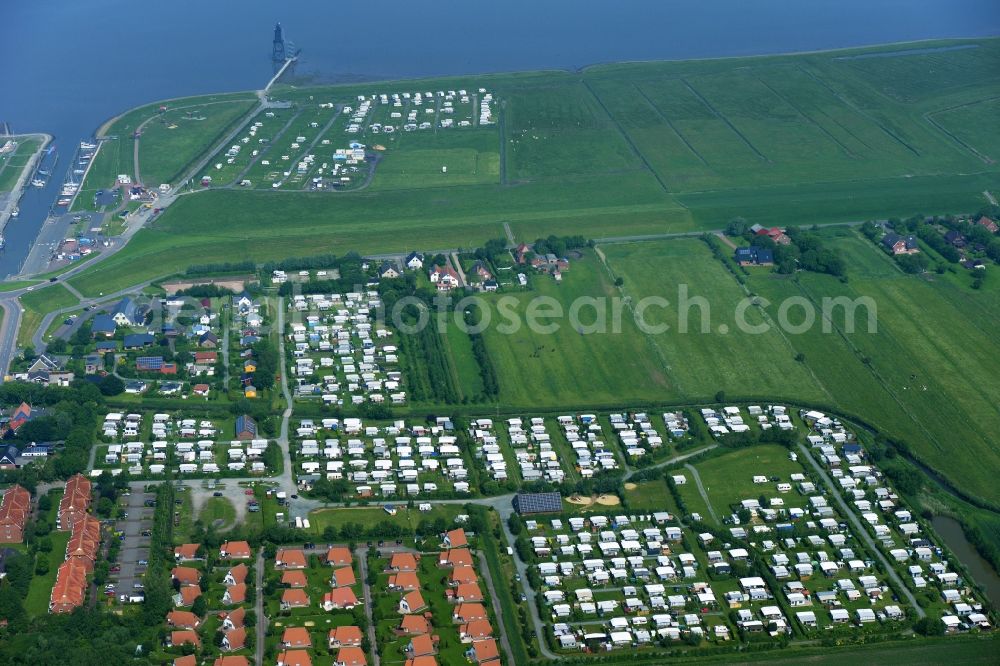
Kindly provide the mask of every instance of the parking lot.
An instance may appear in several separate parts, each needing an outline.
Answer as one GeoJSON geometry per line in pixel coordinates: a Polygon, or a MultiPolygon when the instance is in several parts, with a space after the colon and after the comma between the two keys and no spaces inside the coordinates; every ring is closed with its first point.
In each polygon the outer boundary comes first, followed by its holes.
{"type": "Polygon", "coordinates": [[[152,519],[155,509],[146,503],[155,500],[155,494],[139,491],[135,491],[126,497],[127,501],[126,510],[128,518],[116,520],[115,530],[122,532],[118,563],[120,571],[111,573],[110,582],[115,584],[115,591],[120,601],[136,588],[135,584],[140,583],[146,568],[145,563],[148,559],[150,542],[149,532],[152,527],[152,519]]]}

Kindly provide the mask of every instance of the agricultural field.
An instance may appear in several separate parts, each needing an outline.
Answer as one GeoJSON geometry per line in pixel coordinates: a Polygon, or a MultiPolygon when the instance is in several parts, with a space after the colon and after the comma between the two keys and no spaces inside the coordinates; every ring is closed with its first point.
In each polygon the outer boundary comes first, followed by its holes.
{"type": "MultiPolygon", "coordinates": [[[[612,314],[611,298],[619,295],[612,280],[591,250],[579,259],[574,258],[560,285],[544,275],[535,277],[536,292],[492,297],[485,299],[494,306],[490,315],[495,323],[482,332],[499,378],[501,404],[512,407],[547,407],[619,404],[630,401],[665,401],[679,396],[677,389],[663,365],[648,362],[652,349],[627,312],[621,317],[621,333],[614,333],[612,323],[607,324],[607,332],[584,333],[573,327],[565,315],[574,299],[582,297],[608,299],[606,303],[609,322],[612,314]],[[563,311],[564,317],[543,322],[558,324],[558,330],[551,334],[529,330],[526,318],[530,301],[538,296],[552,299],[563,311]],[[506,299],[520,323],[517,331],[507,334],[497,328],[505,319],[497,308],[501,298],[506,299]]],[[[581,325],[594,320],[594,309],[587,307],[580,312],[581,325]]]]}
{"type": "MultiPolygon", "coordinates": [[[[690,402],[711,400],[717,391],[725,389],[732,395],[764,395],[789,399],[818,400],[827,396],[802,364],[795,361],[795,353],[786,337],[775,327],[762,334],[743,332],[737,325],[737,307],[748,295],[700,238],[605,246],[601,248],[612,271],[624,279],[623,291],[638,305],[646,297],[664,297],[670,304],[664,307],[652,305],[642,313],[649,326],[669,326],[664,332],[648,335],[656,353],[650,360],[658,360],[677,392],[690,402]]],[[[752,307],[744,314],[748,326],[756,327],[766,323],[764,314],[752,307]]]]}
{"type": "MultiPolygon", "coordinates": [[[[160,230],[181,231],[161,240],[154,230],[143,230],[114,263],[94,268],[133,283],[155,271],[166,273],[231,253],[230,227],[247,240],[244,258],[269,259],[314,252],[317,246],[334,244],[364,252],[426,247],[475,246],[507,222],[519,241],[546,235],[578,233],[591,237],[717,229],[738,214],[761,224],[809,224],[975,209],[986,202],[981,193],[996,186],[997,167],[980,156],[994,151],[988,121],[999,82],[994,67],[999,40],[977,40],[956,51],[948,41],[869,58],[890,48],[795,56],[596,66],[583,72],[484,76],[477,82],[497,93],[500,149],[497,154],[493,127],[370,135],[371,122],[390,121],[394,105],[375,104],[359,125],[359,140],[388,145],[369,189],[332,198],[304,195],[295,202],[264,199],[264,192],[205,193],[168,211],[157,224],[160,230]],[[928,62],[934,63],[933,85],[923,94],[903,99],[884,88],[893,84],[919,91],[928,62]],[[217,235],[190,232],[209,218],[217,235]],[[885,65],[897,69],[902,79],[881,77],[885,65]],[[287,209],[284,225],[273,225],[275,211],[287,209]],[[280,242],[269,242],[276,228],[282,231],[280,242]]],[[[119,138],[103,145],[84,190],[131,163],[130,129],[157,112],[155,104],[122,116],[107,132],[119,138]]],[[[344,86],[276,92],[312,114],[318,99],[349,99],[370,89],[344,86]]],[[[284,171],[255,166],[249,180],[270,190],[284,171]]],[[[304,128],[289,133],[311,140],[322,127],[303,117],[304,128]]],[[[421,81],[406,87],[454,87],[454,82],[421,81]]],[[[307,183],[285,179],[280,188],[300,189],[307,183]]]]}

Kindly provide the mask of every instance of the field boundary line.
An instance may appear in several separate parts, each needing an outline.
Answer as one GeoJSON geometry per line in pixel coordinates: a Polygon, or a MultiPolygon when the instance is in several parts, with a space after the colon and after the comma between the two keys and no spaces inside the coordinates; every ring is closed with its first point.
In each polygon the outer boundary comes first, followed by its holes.
{"type": "Polygon", "coordinates": [[[691,152],[706,166],[710,166],[706,159],[700,154],[683,134],[679,131],[671,120],[636,82],[632,82],[632,85],[638,93],[643,99],[654,111],[671,129],[691,152]]]}
{"type": "MultiPolygon", "coordinates": [[[[927,438],[940,451],[945,450],[939,440],[918,420],[910,409],[904,404],[890,387],[888,383],[871,363],[864,363],[862,359],[868,356],[859,348],[854,343],[828,315],[820,309],[822,318],[828,322],[858,359],[871,373],[878,383],[908,417],[918,429],[922,431],[927,438]]],[[[797,281],[796,285],[801,293],[817,308],[816,301],[812,294],[797,281]]]]}
{"type": "MultiPolygon", "coordinates": [[[[678,382],[669,362],[659,344],[651,335],[640,330],[648,344],[656,354],[672,385],[682,394],[684,393],[679,382],[678,382]]],[[[616,276],[607,261],[606,257],[601,249],[595,245],[595,253],[604,267],[610,277],[614,280],[616,276]]],[[[623,286],[616,287],[624,296],[624,305],[634,314],[634,310],[631,297],[623,286]]]]}
{"type": "Polygon", "coordinates": [[[947,137],[974,155],[987,164],[994,164],[995,160],[989,156],[981,152],[973,146],[962,139],[942,125],[941,123],[934,119],[935,115],[946,113],[983,103],[998,100],[1000,96],[995,96],[954,106],[926,112],[922,116],[924,120],[947,137]]]}
{"type": "Polygon", "coordinates": [[[886,134],[915,155],[919,157],[921,153],[873,116],[848,100],[841,94],[832,88],[828,83],[812,72],[799,64],[798,68],[829,92],[844,105],[865,118],[874,124],[886,134]]]}
{"type": "Polygon", "coordinates": [[[652,166],[646,158],[621,124],[612,114],[603,101],[592,87],[588,81],[581,79],[583,85],[594,99],[607,116],[610,121],[633,152],[639,159],[645,167],[653,176],[659,184],[665,193],[671,194],[671,191],[660,175],[652,166]]]}
{"type": "Polygon", "coordinates": [[[743,142],[749,148],[763,161],[770,163],[772,161],[758,149],[726,116],[719,111],[697,90],[690,84],[686,78],[682,77],[679,79],[689,91],[718,119],[725,123],[743,142]]]}
{"type": "Polygon", "coordinates": [[[816,128],[843,150],[848,157],[859,157],[824,127],[818,123],[815,119],[808,115],[794,103],[775,89],[762,78],[758,75],[755,79],[760,83],[777,98],[786,104],[810,124],[816,128]]]}

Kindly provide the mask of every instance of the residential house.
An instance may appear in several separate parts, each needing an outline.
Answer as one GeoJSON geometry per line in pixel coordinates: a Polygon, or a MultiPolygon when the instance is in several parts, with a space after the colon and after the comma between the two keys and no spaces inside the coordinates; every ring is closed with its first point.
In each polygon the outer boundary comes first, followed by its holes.
{"type": "Polygon", "coordinates": [[[199,560],[204,558],[198,557],[198,552],[201,544],[192,543],[175,546],[174,553],[175,560],[179,562],[199,560]]]}
{"type": "Polygon", "coordinates": [[[342,567],[334,570],[331,580],[331,586],[335,588],[348,587],[354,585],[356,582],[356,578],[353,569],[350,567],[342,567]]]}
{"type": "Polygon", "coordinates": [[[123,341],[124,350],[135,350],[144,348],[152,345],[155,341],[155,337],[151,334],[147,332],[145,333],[125,334],[123,341]]]}
{"type": "Polygon", "coordinates": [[[490,638],[473,642],[472,647],[466,653],[467,658],[479,664],[487,664],[491,662],[495,662],[499,665],[499,653],[497,644],[495,639],[490,638]]]}
{"type": "Polygon", "coordinates": [[[226,541],[220,548],[220,557],[223,559],[249,559],[253,555],[249,544],[245,541],[226,541]]]}
{"type": "Polygon", "coordinates": [[[286,648],[312,648],[312,641],[308,629],[301,627],[287,627],[282,634],[281,645],[286,648]]]}
{"type": "Polygon", "coordinates": [[[309,651],[298,649],[291,649],[280,652],[277,659],[277,666],[313,666],[309,651]]]}
{"type": "Polygon", "coordinates": [[[424,259],[424,255],[416,252],[412,252],[406,256],[404,263],[407,268],[411,270],[418,270],[423,267],[424,259]]]}
{"type": "Polygon", "coordinates": [[[179,581],[181,585],[198,585],[201,577],[199,570],[194,568],[178,566],[180,567],[174,567],[171,571],[172,580],[179,581]]]}
{"type": "Polygon", "coordinates": [[[405,615],[419,612],[426,608],[426,604],[419,590],[415,590],[405,594],[400,601],[398,607],[399,613],[405,615]]]}
{"type": "Polygon", "coordinates": [[[246,645],[246,639],[247,633],[245,627],[240,627],[224,631],[220,648],[224,651],[233,651],[243,649],[246,645]]]}
{"type": "Polygon", "coordinates": [[[445,266],[436,266],[430,271],[429,278],[431,283],[436,285],[439,291],[447,291],[461,286],[458,274],[449,264],[445,266]]]}
{"type": "Polygon", "coordinates": [[[278,549],[275,560],[275,569],[305,569],[307,565],[306,558],[303,551],[299,549],[278,549]]]}
{"type": "Polygon", "coordinates": [[[769,238],[777,244],[782,245],[789,245],[791,241],[790,237],[786,235],[785,231],[777,227],[766,228],[759,225],[752,225],[751,230],[756,236],[765,236],[769,238]]]}
{"type": "Polygon", "coordinates": [[[91,330],[92,336],[96,338],[100,336],[107,338],[114,337],[117,327],[115,321],[110,315],[101,313],[95,316],[91,324],[91,330]]]}
{"type": "Polygon", "coordinates": [[[396,572],[417,572],[417,557],[412,553],[394,553],[390,559],[389,570],[396,572]]]}
{"type": "Polygon", "coordinates": [[[245,626],[245,618],[246,608],[240,607],[228,612],[222,613],[222,619],[221,630],[226,631],[241,628],[245,626]]]}
{"type": "Polygon", "coordinates": [[[223,604],[228,605],[235,605],[244,603],[246,599],[246,586],[243,582],[239,584],[231,585],[227,587],[222,599],[223,604]]]}
{"type": "Polygon", "coordinates": [[[773,252],[771,249],[754,246],[742,247],[736,249],[734,258],[737,263],[742,266],[764,266],[773,265],[774,261],[773,252]]]}
{"type": "Polygon", "coordinates": [[[978,225],[987,229],[991,233],[996,234],[1000,228],[997,223],[988,217],[982,215],[977,222],[978,225]]]}
{"type": "Polygon", "coordinates": [[[64,561],[59,567],[50,597],[49,612],[54,613],[68,613],[83,605],[86,596],[87,574],[85,568],[76,562],[70,561],[64,561]]]}
{"type": "Polygon", "coordinates": [[[235,428],[235,435],[238,440],[244,441],[256,439],[258,431],[256,422],[251,416],[244,414],[236,417],[235,428]]]}
{"type": "Polygon", "coordinates": [[[352,609],[360,604],[353,590],[349,587],[344,587],[334,589],[324,595],[321,606],[327,612],[343,609],[352,609]]]}
{"type": "Polygon", "coordinates": [[[885,235],[882,240],[882,245],[894,255],[909,254],[914,254],[920,251],[916,237],[912,235],[902,236],[890,232],[885,235]]]}
{"type": "Polygon", "coordinates": [[[310,602],[309,598],[305,590],[298,588],[290,588],[283,591],[280,603],[282,609],[300,608],[307,607],[310,602]]]}
{"type": "Polygon", "coordinates": [[[351,565],[352,561],[351,551],[347,547],[335,546],[329,549],[326,558],[327,564],[337,567],[351,565]]]}
{"type": "Polygon", "coordinates": [[[184,629],[195,630],[201,625],[201,619],[191,612],[173,610],[168,613],[166,619],[168,626],[178,629],[184,629]]]}
{"type": "Polygon", "coordinates": [[[404,614],[396,633],[407,635],[425,634],[430,632],[430,625],[426,617],[416,614],[404,614]]]}
{"type": "Polygon", "coordinates": [[[120,300],[115,306],[111,312],[111,316],[117,326],[128,327],[138,326],[144,322],[143,311],[133,299],[127,296],[120,300]]]}
{"type": "Polygon", "coordinates": [[[7,489],[3,495],[3,499],[0,505],[0,543],[22,543],[24,528],[31,511],[30,504],[31,497],[29,492],[18,484],[7,489]]]}
{"type": "Polygon", "coordinates": [[[308,584],[307,578],[304,571],[300,570],[288,570],[283,573],[281,581],[283,585],[294,588],[305,588],[308,584]]]}
{"type": "Polygon", "coordinates": [[[351,625],[339,626],[329,631],[328,640],[328,647],[331,649],[336,649],[344,647],[361,647],[363,640],[363,634],[359,627],[351,625]]]}
{"type": "Polygon", "coordinates": [[[333,662],[334,666],[366,666],[367,664],[364,652],[360,647],[349,646],[341,648],[338,653],[333,662]]]}
{"type": "Polygon", "coordinates": [[[467,624],[476,620],[483,620],[487,619],[487,614],[484,606],[480,603],[460,603],[455,608],[453,615],[453,622],[467,624]]]}
{"type": "Polygon", "coordinates": [[[383,279],[392,279],[400,277],[400,272],[392,262],[387,260],[382,262],[378,270],[378,276],[383,279]]]}
{"type": "Polygon", "coordinates": [[[11,444],[0,446],[0,469],[9,470],[17,469],[17,458],[19,457],[20,453],[16,445],[11,444]]]}

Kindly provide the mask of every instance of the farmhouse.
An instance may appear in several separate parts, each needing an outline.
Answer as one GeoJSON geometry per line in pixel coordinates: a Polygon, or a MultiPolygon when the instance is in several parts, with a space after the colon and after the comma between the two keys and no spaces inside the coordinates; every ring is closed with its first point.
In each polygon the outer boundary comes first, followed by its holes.
{"type": "Polygon", "coordinates": [[[920,252],[916,237],[911,235],[901,236],[895,233],[887,233],[882,240],[882,245],[894,255],[913,254],[920,252]]]}
{"type": "Polygon", "coordinates": [[[768,266],[774,264],[773,252],[771,249],[754,246],[748,247],[740,247],[735,250],[735,260],[742,266],[768,266]]]}

